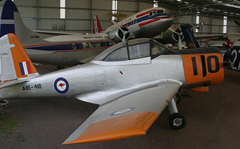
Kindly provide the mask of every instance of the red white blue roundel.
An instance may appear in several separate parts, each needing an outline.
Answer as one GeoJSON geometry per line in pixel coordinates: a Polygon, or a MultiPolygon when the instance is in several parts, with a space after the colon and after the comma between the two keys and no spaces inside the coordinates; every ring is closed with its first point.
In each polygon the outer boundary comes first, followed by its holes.
{"type": "Polygon", "coordinates": [[[64,78],[59,78],[55,80],[54,85],[55,90],[59,93],[62,94],[66,93],[68,91],[69,87],[68,81],[64,78]]]}

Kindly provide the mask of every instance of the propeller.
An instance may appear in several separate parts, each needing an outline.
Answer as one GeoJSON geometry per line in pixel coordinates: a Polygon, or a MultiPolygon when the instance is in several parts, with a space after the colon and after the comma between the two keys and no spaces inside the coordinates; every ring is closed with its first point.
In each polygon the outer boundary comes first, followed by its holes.
{"type": "Polygon", "coordinates": [[[111,21],[115,27],[117,27],[123,34],[122,42],[123,41],[127,40],[125,38],[127,33],[128,35],[129,31],[124,31],[115,21],[111,20],[111,21]]]}
{"type": "Polygon", "coordinates": [[[180,30],[178,30],[179,32],[176,31],[170,27],[169,30],[178,35],[178,44],[179,50],[182,50],[182,45],[181,41],[182,31],[180,30]]]}
{"type": "Polygon", "coordinates": [[[129,28],[121,28],[115,21],[111,20],[111,21],[115,27],[117,27],[123,34],[122,42],[123,41],[127,40],[126,39],[126,35],[129,34],[131,34],[133,38],[135,36],[131,33],[141,29],[141,27],[140,26],[136,24],[137,25],[133,25],[135,26],[128,29],[129,28]]]}

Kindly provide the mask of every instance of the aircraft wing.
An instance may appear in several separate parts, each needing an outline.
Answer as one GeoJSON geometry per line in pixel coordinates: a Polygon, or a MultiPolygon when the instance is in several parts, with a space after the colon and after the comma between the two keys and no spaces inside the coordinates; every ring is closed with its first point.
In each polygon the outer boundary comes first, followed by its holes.
{"type": "Polygon", "coordinates": [[[84,143],[104,141],[108,141],[117,139],[121,139],[136,136],[145,135],[147,131],[152,124],[167,105],[168,103],[177,92],[181,84],[181,82],[173,80],[164,80],[150,87],[143,88],[141,89],[125,95],[101,105],[72,135],[62,144],[69,144],[84,143]]]}
{"type": "Polygon", "coordinates": [[[35,32],[43,34],[52,35],[74,35],[78,33],[67,32],[63,31],[54,31],[50,30],[52,31],[44,30],[32,30],[35,32]]]}
{"type": "Polygon", "coordinates": [[[225,40],[224,35],[226,34],[208,34],[196,35],[197,34],[194,35],[197,40],[204,39],[212,39],[221,40],[225,40]]]}

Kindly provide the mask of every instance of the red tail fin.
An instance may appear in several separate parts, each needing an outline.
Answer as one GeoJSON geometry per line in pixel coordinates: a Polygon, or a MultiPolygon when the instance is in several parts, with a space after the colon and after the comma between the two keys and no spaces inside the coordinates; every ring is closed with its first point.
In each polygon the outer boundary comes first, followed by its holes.
{"type": "Polygon", "coordinates": [[[226,43],[227,44],[223,43],[223,46],[227,48],[228,49],[232,49],[234,41],[232,43],[229,38],[226,38],[226,43]]]}
{"type": "Polygon", "coordinates": [[[97,16],[97,14],[93,19],[93,32],[96,33],[101,33],[102,32],[102,28],[99,20],[97,16]]]}

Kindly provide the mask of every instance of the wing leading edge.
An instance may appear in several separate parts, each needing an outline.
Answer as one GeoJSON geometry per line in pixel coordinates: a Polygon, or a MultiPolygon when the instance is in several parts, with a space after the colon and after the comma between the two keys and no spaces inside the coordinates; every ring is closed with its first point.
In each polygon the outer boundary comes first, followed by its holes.
{"type": "Polygon", "coordinates": [[[162,80],[153,86],[125,95],[112,101],[102,105],[68,138],[63,144],[68,144],[85,143],[94,142],[107,141],[126,138],[130,137],[137,136],[145,135],[147,131],[152,124],[167,105],[173,96],[177,93],[180,86],[181,82],[173,80],[162,80]]]}

